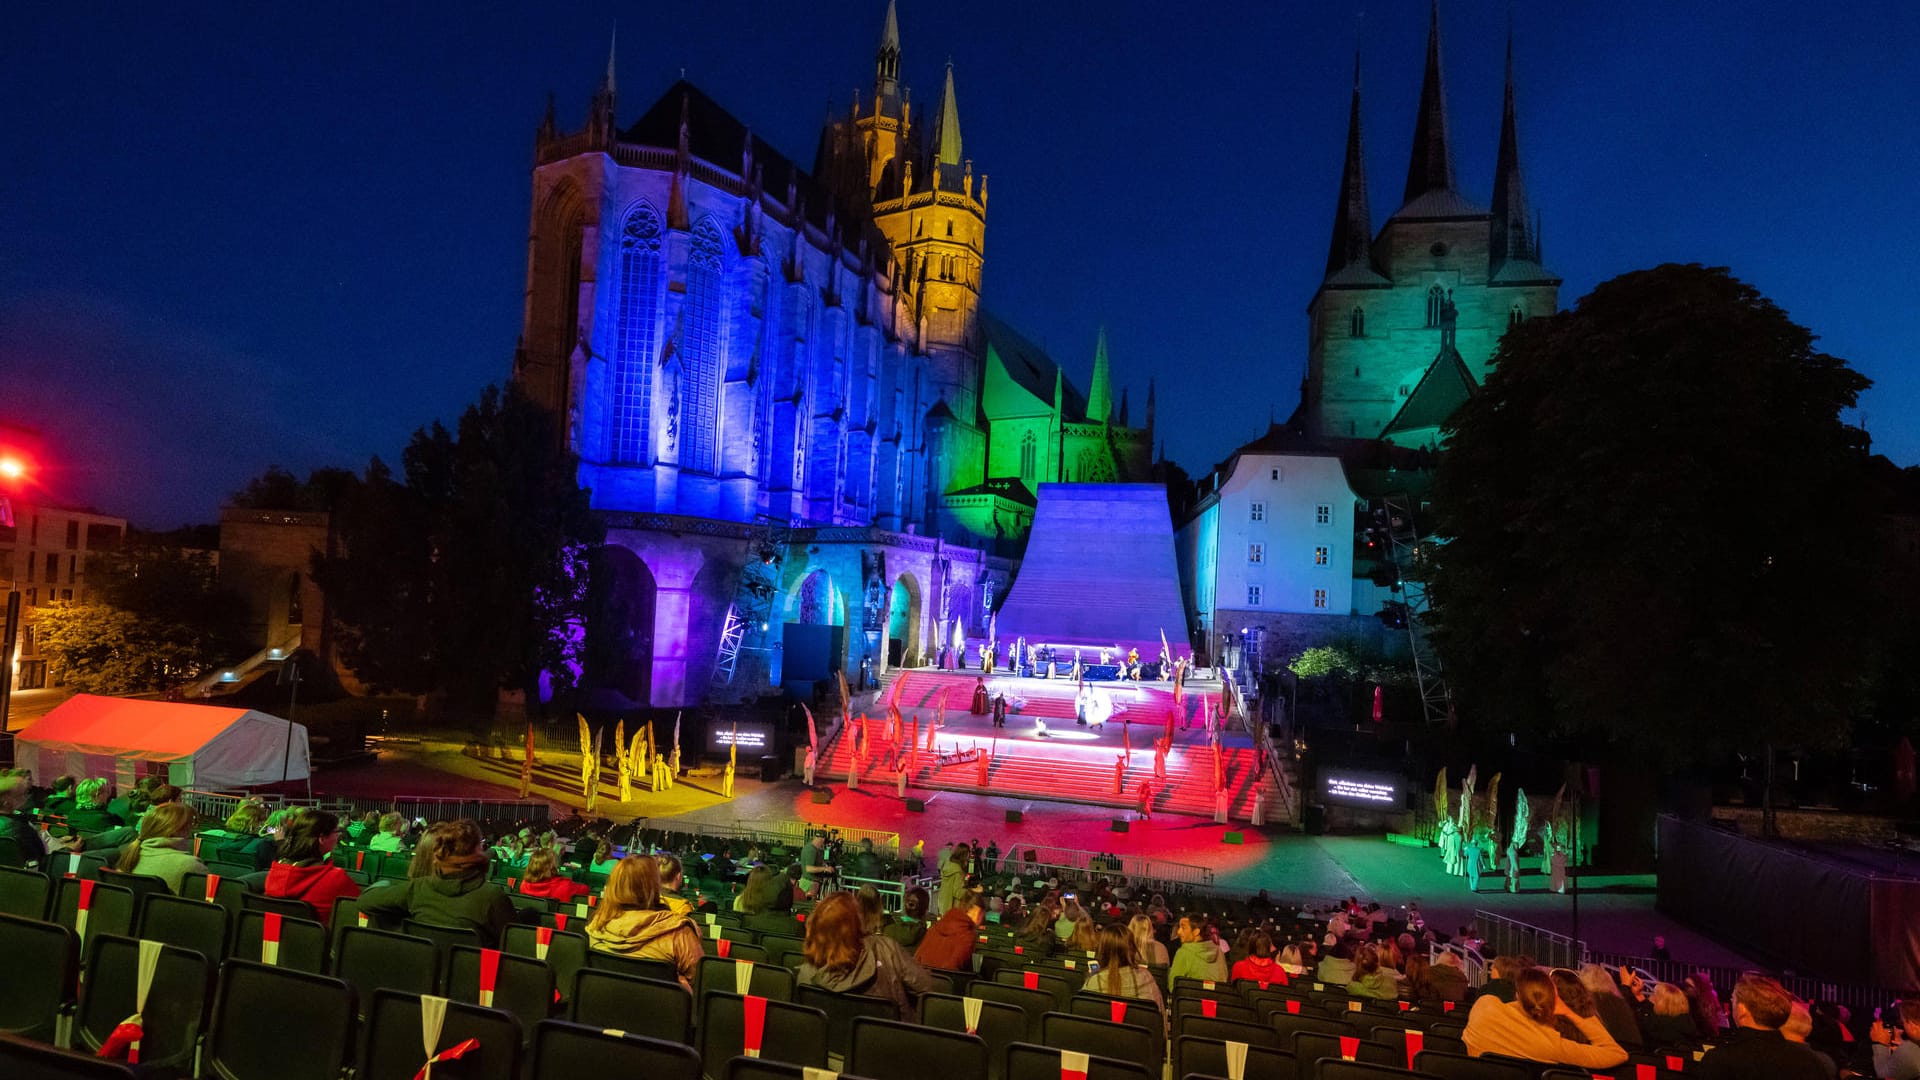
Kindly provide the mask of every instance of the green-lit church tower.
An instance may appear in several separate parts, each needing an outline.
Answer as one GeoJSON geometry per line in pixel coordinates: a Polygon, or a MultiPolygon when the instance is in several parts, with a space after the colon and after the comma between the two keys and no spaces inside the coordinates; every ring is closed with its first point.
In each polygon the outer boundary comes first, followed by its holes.
{"type": "Polygon", "coordinates": [[[1415,133],[1401,205],[1375,234],[1368,204],[1358,59],[1355,65],[1346,151],[1325,275],[1309,306],[1309,358],[1301,414],[1313,434],[1336,438],[1384,439],[1406,447],[1437,443],[1439,426],[1483,381],[1499,338],[1514,322],[1556,310],[1559,279],[1542,265],[1538,220],[1529,207],[1519,159],[1511,39],[1508,44],[1504,101],[1490,210],[1470,199],[1456,184],[1443,86],[1438,6],[1433,5],[1415,133]]]}

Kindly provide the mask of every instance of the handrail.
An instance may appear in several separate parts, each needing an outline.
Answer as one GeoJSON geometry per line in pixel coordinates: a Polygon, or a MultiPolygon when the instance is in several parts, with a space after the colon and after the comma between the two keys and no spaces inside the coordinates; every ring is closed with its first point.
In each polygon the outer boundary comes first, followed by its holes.
{"type": "Polygon", "coordinates": [[[1493,955],[1526,955],[1534,957],[1542,966],[1576,968],[1586,962],[1586,943],[1546,929],[1481,910],[1475,910],[1475,923],[1493,955]]]}
{"type": "Polygon", "coordinates": [[[281,643],[264,647],[236,665],[217,667],[188,686],[186,695],[189,699],[205,697],[214,686],[235,681],[266,663],[284,661],[299,647],[302,640],[302,629],[296,628],[284,635],[281,643]]]}

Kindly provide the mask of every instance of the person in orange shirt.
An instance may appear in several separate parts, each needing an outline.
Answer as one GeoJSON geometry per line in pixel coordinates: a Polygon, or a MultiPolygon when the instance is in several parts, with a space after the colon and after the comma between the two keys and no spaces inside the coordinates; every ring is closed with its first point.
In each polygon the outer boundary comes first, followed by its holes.
{"type": "Polygon", "coordinates": [[[1581,1017],[1559,999],[1550,976],[1539,968],[1527,968],[1515,974],[1515,1001],[1508,1003],[1486,994],[1475,1001],[1462,1036],[1471,1057],[1495,1054],[1547,1063],[1591,1067],[1609,1067],[1626,1062],[1628,1055],[1597,1017],[1581,1017]],[[1584,1045],[1565,1038],[1555,1026],[1556,1017],[1572,1024],[1587,1041],[1584,1045]]]}

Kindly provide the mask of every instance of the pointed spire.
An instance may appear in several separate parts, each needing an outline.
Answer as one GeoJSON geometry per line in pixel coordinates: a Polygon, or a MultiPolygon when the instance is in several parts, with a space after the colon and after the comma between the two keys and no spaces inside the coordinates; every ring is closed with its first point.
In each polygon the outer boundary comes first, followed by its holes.
{"type": "Polygon", "coordinates": [[[1056,365],[1055,376],[1056,374],[1053,396],[1052,419],[1052,425],[1056,430],[1060,425],[1062,417],[1064,398],[1063,371],[1056,365]]]}
{"type": "Polygon", "coordinates": [[[894,0],[889,0],[882,32],[876,52],[876,65],[874,103],[876,115],[894,116],[899,114],[900,94],[898,79],[900,56],[900,44],[896,11],[894,0]]]}
{"type": "Polygon", "coordinates": [[[952,61],[948,60],[941,103],[934,122],[933,136],[930,146],[934,161],[939,164],[958,165],[962,162],[962,143],[957,111],[957,101],[955,96],[952,61]]]}
{"type": "Polygon", "coordinates": [[[690,166],[689,94],[683,92],[682,97],[675,165],[671,178],[667,213],[669,229],[687,230],[690,226],[686,195],[687,176],[690,166]]]}
{"type": "Polygon", "coordinates": [[[1155,400],[1155,379],[1150,374],[1146,403],[1145,427],[1150,437],[1154,428],[1156,411],[1155,400]]]}
{"type": "Polygon", "coordinates": [[[1372,231],[1364,158],[1361,119],[1360,55],[1356,49],[1347,145],[1326,272],[1330,276],[1349,266],[1370,261],[1372,231]]]}
{"type": "Polygon", "coordinates": [[[615,116],[616,89],[615,78],[615,39],[610,39],[610,49],[607,67],[598,88],[590,100],[588,128],[597,142],[604,146],[613,143],[616,133],[615,116]]]}
{"type": "Polygon", "coordinates": [[[1106,331],[1103,324],[1099,329],[1096,344],[1096,350],[1086,406],[1086,417],[1089,422],[1104,423],[1108,421],[1111,411],[1110,374],[1106,331]]]}
{"type": "Polygon", "coordinates": [[[1448,136],[1441,63],[1438,0],[1432,0],[1425,70],[1413,144],[1403,202],[1410,202],[1422,195],[1435,190],[1454,190],[1455,180],[1448,136]]]}
{"type": "Polygon", "coordinates": [[[1518,152],[1513,59],[1513,36],[1509,27],[1502,119],[1493,188],[1492,261],[1495,267],[1506,261],[1540,261],[1535,224],[1527,199],[1518,152]]]}
{"type": "Polygon", "coordinates": [[[611,97],[617,92],[616,68],[617,42],[617,20],[615,20],[610,33],[610,42],[607,66],[602,85],[605,92],[611,97]]]}
{"type": "Polygon", "coordinates": [[[1129,427],[1129,388],[1123,384],[1117,420],[1117,426],[1124,428],[1129,427]]]}

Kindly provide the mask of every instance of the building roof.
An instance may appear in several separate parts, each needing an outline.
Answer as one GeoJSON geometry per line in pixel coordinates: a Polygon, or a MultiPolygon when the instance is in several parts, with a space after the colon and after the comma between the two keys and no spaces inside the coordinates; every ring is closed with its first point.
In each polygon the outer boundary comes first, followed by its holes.
{"type": "Polygon", "coordinates": [[[1398,433],[1407,433],[1440,428],[1460,406],[1477,391],[1477,384],[1456,349],[1450,344],[1443,347],[1413,390],[1399,412],[1382,431],[1382,438],[1398,433]]]}
{"type": "Polygon", "coordinates": [[[986,343],[999,357],[1010,378],[1042,402],[1052,403],[1057,373],[1061,381],[1064,415],[1070,419],[1084,419],[1087,405],[1085,398],[1064,375],[1059,366],[1046,352],[996,316],[983,308],[979,311],[979,326],[986,343]]]}

